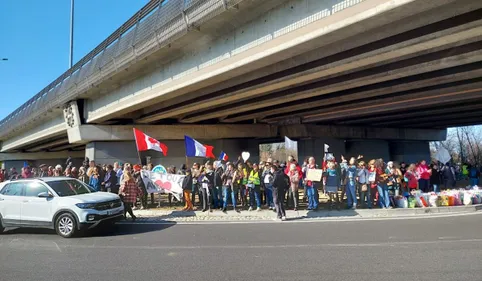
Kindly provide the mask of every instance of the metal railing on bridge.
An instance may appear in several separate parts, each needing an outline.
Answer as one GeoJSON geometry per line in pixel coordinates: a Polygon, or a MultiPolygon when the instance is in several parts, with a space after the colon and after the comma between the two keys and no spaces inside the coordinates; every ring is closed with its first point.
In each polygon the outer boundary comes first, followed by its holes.
{"type": "Polygon", "coordinates": [[[143,57],[167,45],[174,40],[184,35],[192,28],[200,26],[201,24],[242,1],[243,0],[152,0],[147,4],[106,39],[68,70],[0,122],[0,137],[5,137],[14,130],[20,129],[33,120],[41,116],[54,108],[62,106],[69,101],[74,99],[80,94],[119,71],[125,65],[130,62],[143,57]]]}

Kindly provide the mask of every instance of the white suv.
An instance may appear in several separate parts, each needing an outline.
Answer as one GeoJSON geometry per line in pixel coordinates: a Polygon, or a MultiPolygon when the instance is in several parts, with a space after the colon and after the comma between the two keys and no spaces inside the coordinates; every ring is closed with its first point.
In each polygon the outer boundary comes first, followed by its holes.
{"type": "Polygon", "coordinates": [[[0,234],[7,227],[42,227],[54,229],[61,236],[67,238],[74,236],[80,229],[92,228],[103,222],[112,223],[124,217],[123,205],[118,195],[104,192],[96,192],[87,185],[76,179],[64,177],[54,177],[52,178],[24,179],[4,182],[0,184],[0,234]]]}

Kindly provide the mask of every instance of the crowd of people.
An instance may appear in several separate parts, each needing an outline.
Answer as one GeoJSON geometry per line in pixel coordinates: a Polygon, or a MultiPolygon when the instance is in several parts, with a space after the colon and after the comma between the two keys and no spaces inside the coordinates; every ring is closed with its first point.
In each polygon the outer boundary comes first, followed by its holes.
{"type": "MultiPolygon", "coordinates": [[[[338,161],[332,156],[327,156],[319,167],[316,163],[314,157],[309,157],[301,165],[291,155],[286,162],[270,159],[257,163],[242,160],[240,156],[236,162],[208,161],[204,164],[194,163],[190,169],[183,163],[178,172],[174,166],[167,167],[167,173],[186,175],[182,183],[184,207],[185,212],[193,210],[196,202],[204,212],[219,209],[226,213],[228,207],[238,212],[243,208],[252,211],[267,208],[276,212],[278,219],[284,220],[286,216],[285,209],[299,210],[300,189],[304,191],[302,201],[307,203],[307,210],[317,210],[320,202],[320,192],[328,197],[328,207],[339,209],[346,203],[345,207],[349,209],[378,207],[383,208],[392,208],[390,197],[420,189],[423,192],[439,192],[443,189],[453,189],[460,174],[470,181],[470,185],[478,185],[480,174],[479,166],[473,165],[465,165],[459,168],[449,164],[433,163],[429,166],[424,159],[418,163],[407,164],[402,162],[399,166],[391,161],[386,163],[381,159],[373,159],[365,162],[362,155],[347,160],[342,155],[338,161]],[[311,169],[321,170],[321,177],[317,179],[310,178],[308,174],[311,169]]],[[[77,170],[68,159],[65,170],[60,164],[54,167],[42,164],[35,168],[24,166],[19,174],[14,167],[9,172],[2,170],[0,174],[0,181],[22,178],[65,176],[78,179],[97,191],[111,192],[119,194],[125,203],[125,214],[129,213],[132,219],[136,218],[132,211],[139,201],[141,209],[148,208],[148,194],[141,176],[141,170],[153,170],[152,163],[145,166],[116,163],[101,166],[87,158],[77,170]]],[[[169,205],[174,198],[168,193],[169,205]]],[[[154,205],[154,194],[151,194],[151,205],[154,205]]]]}

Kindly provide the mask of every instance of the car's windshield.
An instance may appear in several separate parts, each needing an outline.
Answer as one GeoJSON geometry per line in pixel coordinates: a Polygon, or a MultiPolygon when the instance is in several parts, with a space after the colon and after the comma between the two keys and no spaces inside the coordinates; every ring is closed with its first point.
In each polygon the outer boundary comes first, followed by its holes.
{"type": "Polygon", "coordinates": [[[92,193],[93,191],[90,187],[77,180],[73,179],[71,180],[67,180],[49,181],[48,184],[60,197],[77,195],[81,194],[92,193]]]}

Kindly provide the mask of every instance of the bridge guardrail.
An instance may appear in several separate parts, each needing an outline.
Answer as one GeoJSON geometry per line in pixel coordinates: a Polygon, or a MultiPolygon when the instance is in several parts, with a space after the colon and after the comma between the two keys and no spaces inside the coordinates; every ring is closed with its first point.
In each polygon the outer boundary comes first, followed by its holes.
{"type": "Polygon", "coordinates": [[[0,138],[3,138],[11,133],[24,127],[33,120],[40,117],[50,110],[63,105],[95,85],[110,77],[132,61],[143,57],[167,45],[171,42],[187,33],[190,28],[197,27],[217,15],[243,0],[152,0],[93,50],[81,59],[73,66],[0,122],[0,138]]]}

